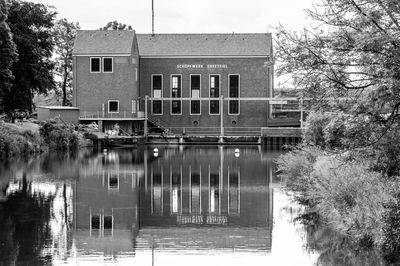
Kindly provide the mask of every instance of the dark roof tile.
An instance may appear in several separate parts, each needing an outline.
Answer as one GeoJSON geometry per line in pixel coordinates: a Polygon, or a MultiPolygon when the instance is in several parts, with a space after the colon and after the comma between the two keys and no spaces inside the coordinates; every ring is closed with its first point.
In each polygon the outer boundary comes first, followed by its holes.
{"type": "Polygon", "coordinates": [[[118,31],[92,30],[82,30],[78,32],[75,41],[73,50],[73,54],[77,55],[78,54],[130,54],[134,40],[135,32],[130,30],[118,31]]]}
{"type": "Polygon", "coordinates": [[[137,34],[138,43],[140,56],[212,56],[260,56],[271,55],[272,37],[270,33],[240,34],[231,33],[233,34],[155,34],[154,36],[150,34],[137,34]]]}

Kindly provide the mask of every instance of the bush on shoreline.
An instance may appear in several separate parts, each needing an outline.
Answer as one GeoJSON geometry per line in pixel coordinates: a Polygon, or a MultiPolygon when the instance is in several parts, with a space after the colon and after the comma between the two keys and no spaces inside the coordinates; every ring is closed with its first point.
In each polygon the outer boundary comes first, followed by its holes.
{"type": "Polygon", "coordinates": [[[383,219],[387,204],[393,204],[397,202],[392,195],[399,187],[397,180],[384,178],[381,173],[372,171],[366,164],[358,160],[350,159],[346,156],[321,150],[317,148],[303,147],[281,156],[278,160],[278,169],[287,189],[294,192],[295,199],[300,203],[309,207],[309,211],[318,213],[320,217],[328,226],[360,243],[378,244],[382,242],[385,223],[383,219]]]}
{"type": "Polygon", "coordinates": [[[400,125],[395,123],[389,129],[383,125],[369,123],[369,118],[365,116],[356,116],[339,112],[335,113],[312,112],[308,117],[302,143],[288,153],[281,156],[277,162],[280,175],[287,189],[292,192],[295,200],[307,206],[308,211],[305,216],[317,217],[316,221],[322,221],[327,226],[363,246],[374,246],[381,248],[384,258],[391,263],[396,263],[400,261],[400,229],[400,197],[398,193],[400,186],[400,142],[398,138],[400,131],[400,125]]]}
{"type": "Polygon", "coordinates": [[[29,130],[23,129],[18,129],[13,127],[9,127],[4,124],[0,124],[0,158],[3,159],[21,155],[25,156],[41,152],[45,150],[42,140],[40,136],[37,132],[33,132],[29,130]]]}
{"type": "Polygon", "coordinates": [[[51,119],[42,123],[39,131],[41,136],[48,147],[53,150],[73,150],[77,149],[80,145],[80,138],[78,133],[75,129],[74,125],[67,124],[56,120],[51,119]]]}
{"type": "Polygon", "coordinates": [[[32,123],[29,124],[36,127],[33,128],[27,128],[16,124],[0,123],[0,159],[4,159],[19,156],[27,156],[35,154],[39,154],[48,150],[52,150],[73,151],[80,147],[88,145],[88,142],[84,140],[83,134],[75,130],[75,125],[63,123],[58,120],[47,120],[49,121],[42,122],[40,127],[32,123]]]}

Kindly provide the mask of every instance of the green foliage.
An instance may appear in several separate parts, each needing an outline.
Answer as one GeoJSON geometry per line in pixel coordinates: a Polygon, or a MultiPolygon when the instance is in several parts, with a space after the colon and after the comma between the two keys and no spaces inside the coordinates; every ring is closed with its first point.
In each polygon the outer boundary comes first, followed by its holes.
{"type": "Polygon", "coordinates": [[[54,64],[51,59],[54,44],[52,37],[52,31],[53,23],[56,13],[46,6],[42,4],[38,4],[14,0],[10,0],[11,3],[7,22],[10,27],[19,56],[19,60],[13,64],[11,70],[15,78],[9,91],[5,93],[3,103],[3,110],[13,121],[18,112],[32,112],[33,104],[32,100],[34,93],[46,93],[54,88],[55,84],[53,77],[53,72],[54,64]]]}
{"type": "Polygon", "coordinates": [[[388,262],[393,263],[400,261],[400,200],[400,194],[396,195],[397,202],[391,202],[385,205],[386,209],[383,218],[384,225],[382,230],[383,232],[383,236],[381,245],[381,249],[383,253],[384,257],[388,262]]]}
{"type": "Polygon", "coordinates": [[[78,134],[75,130],[74,125],[66,124],[56,120],[49,120],[42,123],[40,130],[40,134],[43,138],[45,143],[49,146],[50,149],[59,150],[74,150],[78,148],[80,144],[80,139],[78,134]]]}
{"type": "Polygon", "coordinates": [[[393,201],[392,192],[400,186],[393,180],[383,179],[382,174],[370,170],[369,166],[361,161],[342,155],[336,155],[332,153],[314,148],[302,148],[282,156],[278,161],[279,173],[285,182],[286,187],[291,191],[295,192],[295,196],[298,201],[309,206],[311,211],[316,211],[329,226],[344,235],[351,236],[351,238],[361,242],[379,243],[382,236],[380,230],[383,226],[382,218],[385,203],[393,201]]]}
{"type": "Polygon", "coordinates": [[[130,25],[123,24],[118,22],[119,21],[110,21],[112,22],[108,22],[105,26],[100,28],[99,30],[133,30],[132,26],[130,25]]]}
{"type": "Polygon", "coordinates": [[[17,59],[16,47],[13,41],[11,32],[6,20],[8,15],[8,6],[6,0],[0,0],[0,112],[2,109],[2,101],[5,93],[10,89],[12,81],[14,77],[11,71],[11,66],[17,59]]]}
{"type": "Polygon", "coordinates": [[[285,184],[285,187],[289,189],[292,192],[294,192],[294,196],[297,201],[301,204],[312,206],[313,204],[310,199],[307,195],[309,189],[312,184],[311,174],[313,170],[313,166],[318,156],[323,153],[321,150],[316,147],[304,147],[302,148],[298,148],[290,152],[284,154],[278,158],[277,162],[278,168],[278,172],[285,184]]]}
{"type": "Polygon", "coordinates": [[[42,152],[44,148],[42,140],[38,134],[33,132],[29,130],[23,130],[19,131],[8,127],[4,125],[0,125],[0,158],[3,159],[21,155],[24,156],[42,152]]]}
{"type": "Polygon", "coordinates": [[[396,36],[400,35],[400,2],[396,0],[320,0],[315,9],[307,11],[318,27],[298,33],[289,32],[282,27],[278,28],[276,37],[277,51],[276,55],[281,63],[277,70],[278,74],[289,74],[293,76],[294,87],[301,89],[303,96],[313,98],[313,107],[326,111],[343,111],[368,115],[371,123],[390,123],[398,118],[400,99],[399,87],[400,83],[400,39],[396,36]]]}
{"type": "Polygon", "coordinates": [[[55,68],[55,72],[59,77],[61,81],[57,82],[57,88],[56,93],[62,95],[62,106],[71,105],[72,91],[72,53],[74,42],[77,32],[80,28],[79,23],[69,22],[66,18],[56,21],[53,30],[53,34],[55,46],[56,62],[55,68]]]}

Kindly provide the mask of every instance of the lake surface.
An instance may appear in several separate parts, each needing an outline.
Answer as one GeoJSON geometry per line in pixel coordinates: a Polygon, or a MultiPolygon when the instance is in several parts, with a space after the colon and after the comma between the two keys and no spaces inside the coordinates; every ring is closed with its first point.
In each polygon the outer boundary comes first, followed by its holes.
{"type": "Polygon", "coordinates": [[[175,146],[148,147],[99,151],[84,150],[74,155],[58,154],[54,153],[26,161],[11,161],[0,165],[0,265],[210,265],[224,264],[233,265],[377,265],[376,255],[370,252],[353,254],[344,248],[332,245],[330,241],[341,242],[330,230],[306,227],[294,220],[305,211],[285,194],[277,177],[274,161],[282,152],[265,150],[261,147],[175,146]]]}

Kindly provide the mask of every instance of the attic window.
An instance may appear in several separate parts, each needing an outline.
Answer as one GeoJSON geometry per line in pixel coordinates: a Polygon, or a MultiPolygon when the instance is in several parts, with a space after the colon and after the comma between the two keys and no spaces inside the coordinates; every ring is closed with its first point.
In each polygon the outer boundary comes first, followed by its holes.
{"type": "Polygon", "coordinates": [[[100,71],[100,58],[96,57],[92,58],[90,58],[90,72],[93,73],[99,73],[100,71]]]}
{"type": "Polygon", "coordinates": [[[106,73],[112,73],[113,71],[113,58],[109,57],[105,57],[104,59],[103,57],[103,72],[106,73]]]}

